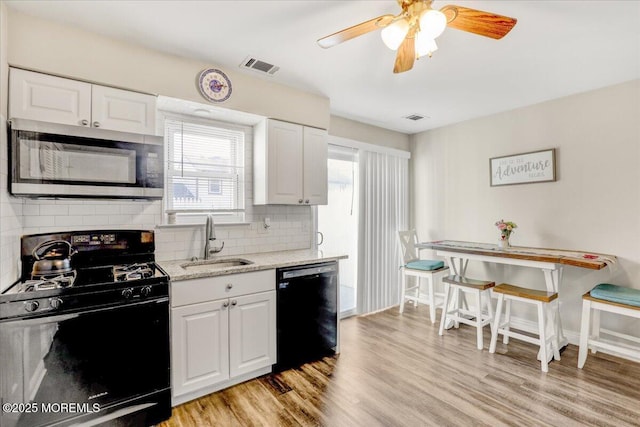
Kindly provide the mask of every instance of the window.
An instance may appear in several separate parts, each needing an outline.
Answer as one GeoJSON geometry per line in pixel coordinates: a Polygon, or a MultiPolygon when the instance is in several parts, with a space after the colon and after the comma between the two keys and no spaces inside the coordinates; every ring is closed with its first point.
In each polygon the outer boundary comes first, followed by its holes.
{"type": "Polygon", "coordinates": [[[222,181],[218,179],[210,179],[209,182],[209,194],[222,194],[222,181]]]}
{"type": "Polygon", "coordinates": [[[216,123],[190,122],[178,119],[168,118],[165,121],[165,136],[168,151],[167,160],[166,207],[168,212],[175,212],[182,223],[188,222],[192,218],[213,212],[221,222],[244,221],[244,142],[251,134],[251,128],[216,123]]]}

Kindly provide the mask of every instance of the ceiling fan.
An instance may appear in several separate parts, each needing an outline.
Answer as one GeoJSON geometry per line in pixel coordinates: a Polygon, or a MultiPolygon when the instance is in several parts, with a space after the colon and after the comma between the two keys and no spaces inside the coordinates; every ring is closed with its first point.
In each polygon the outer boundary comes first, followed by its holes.
{"type": "Polygon", "coordinates": [[[378,29],[382,29],[381,35],[384,43],[393,50],[398,49],[393,72],[400,73],[410,70],[413,66],[415,59],[425,55],[430,56],[437,48],[435,40],[444,30],[446,26],[464,31],[496,39],[504,37],[516,24],[517,19],[455,5],[447,5],[438,10],[431,8],[433,0],[396,0],[402,9],[400,14],[394,16],[390,14],[380,16],[321,38],[317,42],[322,48],[328,48],[378,29]]]}

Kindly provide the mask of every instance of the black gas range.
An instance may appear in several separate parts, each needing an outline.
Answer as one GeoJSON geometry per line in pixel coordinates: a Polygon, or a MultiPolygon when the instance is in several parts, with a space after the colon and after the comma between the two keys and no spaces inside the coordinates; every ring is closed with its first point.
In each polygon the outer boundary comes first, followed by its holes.
{"type": "Polygon", "coordinates": [[[155,244],[153,231],[137,230],[97,230],[30,235],[21,237],[21,278],[0,295],[0,397],[3,405],[0,414],[0,424],[4,427],[69,425],[84,423],[124,426],[143,426],[155,424],[170,417],[169,302],[169,277],[155,262],[155,244]]]}

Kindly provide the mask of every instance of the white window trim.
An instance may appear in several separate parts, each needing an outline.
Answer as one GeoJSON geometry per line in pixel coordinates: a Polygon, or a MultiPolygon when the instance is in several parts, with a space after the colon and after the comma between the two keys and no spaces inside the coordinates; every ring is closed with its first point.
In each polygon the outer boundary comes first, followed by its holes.
{"type": "MultiPolygon", "coordinates": [[[[253,127],[249,125],[245,125],[233,123],[212,119],[207,119],[184,114],[159,109],[157,129],[162,129],[160,133],[164,138],[165,120],[177,120],[195,124],[223,128],[243,132],[245,136],[244,158],[246,159],[246,150],[247,142],[253,143],[253,127]]],[[[165,192],[163,198],[163,207],[165,215],[163,215],[163,223],[158,227],[173,227],[198,226],[203,224],[206,220],[207,214],[212,212],[206,210],[187,213],[182,212],[178,214],[175,210],[169,209],[166,189],[168,186],[169,175],[167,169],[169,154],[169,144],[165,144],[165,192]]],[[[219,212],[213,213],[220,217],[216,222],[216,225],[248,225],[245,221],[246,199],[246,181],[247,171],[245,170],[244,188],[242,190],[245,208],[236,210],[229,210],[229,212],[235,212],[235,214],[224,214],[219,212]]]]}

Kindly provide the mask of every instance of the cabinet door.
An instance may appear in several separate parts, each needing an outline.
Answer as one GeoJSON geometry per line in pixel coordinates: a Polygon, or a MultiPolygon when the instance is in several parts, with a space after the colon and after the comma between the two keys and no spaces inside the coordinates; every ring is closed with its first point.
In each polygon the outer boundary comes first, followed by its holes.
{"type": "Polygon", "coordinates": [[[155,135],[155,120],[156,100],[155,96],[97,85],[92,85],[92,126],[112,130],[144,134],[155,135]]]}
{"type": "Polygon", "coordinates": [[[229,326],[228,309],[224,306],[228,299],[190,305],[172,309],[172,384],[174,397],[229,379],[229,359],[228,338],[229,326]]]}
{"type": "Polygon", "coordinates": [[[21,118],[56,123],[85,126],[89,126],[91,118],[91,85],[87,83],[18,69],[10,68],[10,75],[9,118],[21,118]]]}
{"type": "Polygon", "coordinates": [[[303,197],[303,167],[302,163],[303,153],[303,126],[274,120],[268,120],[268,136],[267,134],[268,155],[267,159],[268,177],[268,192],[267,201],[271,204],[299,204],[303,197]]]}
{"type": "Polygon", "coordinates": [[[304,127],[304,180],[304,203],[312,205],[326,205],[328,202],[327,164],[328,150],[328,134],[326,130],[308,127],[304,127]]]}
{"type": "Polygon", "coordinates": [[[241,375],[276,363],[276,315],[275,311],[276,291],[267,292],[249,295],[232,299],[229,311],[229,337],[230,355],[229,359],[231,376],[241,375]]]}

